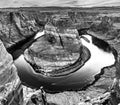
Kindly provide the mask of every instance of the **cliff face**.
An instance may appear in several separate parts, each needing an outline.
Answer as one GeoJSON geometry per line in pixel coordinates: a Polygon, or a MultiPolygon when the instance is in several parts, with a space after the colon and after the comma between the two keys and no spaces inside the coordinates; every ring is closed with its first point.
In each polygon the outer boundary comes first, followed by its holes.
{"type": "MultiPolygon", "coordinates": [[[[75,46],[77,42],[76,36],[77,38],[78,34],[78,33],[76,29],[83,29],[87,28],[87,33],[104,40],[107,42],[117,51],[118,55],[118,60],[119,61],[120,54],[120,21],[120,17],[119,8],[114,9],[110,8],[107,9],[103,8],[83,9],[75,8],[59,8],[55,9],[47,8],[22,8],[20,9],[1,9],[0,16],[0,39],[2,40],[1,49],[4,49],[0,56],[1,58],[1,63],[4,57],[5,56],[6,58],[6,62],[2,62],[9,66],[8,67],[8,68],[2,66],[4,72],[1,72],[2,74],[0,78],[3,78],[4,73],[5,73],[5,80],[1,79],[3,81],[0,82],[1,86],[5,85],[5,83],[12,83],[11,81],[16,80],[18,79],[13,79],[10,77],[9,81],[11,82],[6,82],[8,78],[7,77],[8,73],[12,72],[15,76],[14,78],[18,78],[15,73],[13,73],[15,67],[12,67],[11,65],[13,61],[10,55],[6,56],[4,54],[6,54],[6,50],[3,46],[3,43],[7,49],[8,48],[18,42],[28,37],[33,35],[39,31],[44,29],[42,28],[44,27],[47,33],[55,35],[58,37],[58,34],[60,34],[63,41],[67,42],[65,38],[61,36],[66,36],[69,40],[75,40],[75,46]],[[70,36],[74,37],[71,39],[72,38],[69,39],[69,35],[70,36]]],[[[103,102],[108,99],[112,99],[108,97],[110,97],[111,93],[104,93],[107,89],[109,92],[109,87],[113,84],[113,80],[116,76],[116,70],[119,75],[119,62],[118,63],[114,66],[107,68],[104,69],[104,73],[103,73],[98,81],[87,89],[87,90],[80,92],[65,92],[58,94],[46,94],[46,99],[48,103],[53,103],[57,105],[72,105],[80,103],[80,105],[89,103],[90,104],[98,103],[99,104],[103,103],[103,102]],[[77,97],[72,97],[75,95],[77,97]],[[95,97],[97,96],[98,98],[95,97]]],[[[29,50],[30,49],[32,49],[32,53],[34,54],[30,56],[28,55],[26,56],[32,57],[38,54],[40,49],[39,48],[40,43],[38,39],[37,42],[33,43],[34,46],[30,46],[29,50]]],[[[119,90],[118,88],[117,88],[115,92],[120,95],[119,90]]],[[[32,99],[29,99],[28,105],[32,103],[32,99]]],[[[75,50],[73,51],[78,51],[79,46],[73,49],[75,50]]],[[[74,45],[69,41],[69,44],[65,44],[68,45],[74,45]]],[[[34,63],[32,58],[28,60],[30,60],[34,63]]],[[[17,93],[21,95],[20,91],[17,93]]],[[[19,100],[23,98],[20,98],[18,101],[23,102],[19,100]]],[[[65,47],[68,49],[69,51],[69,47],[65,47]]],[[[118,78],[120,77],[118,74],[117,77],[118,78]]],[[[8,94],[12,92],[6,91],[8,92],[8,94]]],[[[19,85],[15,85],[15,87],[17,86],[19,85]]],[[[37,96],[41,95],[37,94],[37,96]]],[[[15,104],[11,104],[9,105],[13,105],[15,104]]],[[[14,85],[9,85],[12,86],[14,85]]],[[[5,92],[0,92],[3,93],[5,92]]]]}
{"type": "Polygon", "coordinates": [[[0,31],[1,39],[4,43],[6,47],[8,47],[14,44],[19,41],[24,39],[29,36],[34,34],[35,33],[40,30],[42,30],[43,26],[48,24],[49,23],[58,28],[59,29],[58,32],[65,32],[67,28],[68,29],[75,29],[90,28],[89,31],[91,32],[95,32],[97,37],[98,33],[99,35],[109,39],[119,36],[119,28],[120,30],[119,23],[120,23],[119,16],[119,9],[115,9],[114,11],[111,9],[98,9],[100,8],[87,9],[63,8],[58,8],[54,9],[44,8],[24,8],[22,9],[1,9],[0,16],[0,31]]]}
{"type": "Polygon", "coordinates": [[[0,31],[1,39],[4,43],[6,47],[8,47],[14,44],[19,41],[24,39],[29,36],[32,35],[43,28],[43,25],[45,25],[48,23],[50,23],[58,28],[60,32],[65,31],[65,29],[71,28],[74,29],[90,28],[89,31],[97,33],[96,37],[99,34],[104,37],[110,39],[119,36],[119,28],[120,30],[119,23],[120,23],[119,16],[119,9],[114,10],[114,11],[111,9],[107,10],[103,9],[74,9],[76,8],[70,9],[48,9],[35,8],[29,9],[25,8],[23,9],[2,9],[0,13],[0,31]]]}
{"type": "Polygon", "coordinates": [[[12,56],[8,53],[7,52],[2,42],[1,41],[0,39],[0,105],[18,105],[18,104],[22,105],[23,103],[23,96],[21,83],[19,77],[18,78],[16,67],[14,66],[12,56]]]}

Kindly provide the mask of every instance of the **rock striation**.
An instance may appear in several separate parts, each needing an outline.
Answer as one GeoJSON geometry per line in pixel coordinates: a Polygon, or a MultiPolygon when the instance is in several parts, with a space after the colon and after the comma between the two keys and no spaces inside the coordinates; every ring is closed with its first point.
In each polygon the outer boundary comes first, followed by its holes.
{"type": "MultiPolygon", "coordinates": [[[[16,43],[31,36],[40,30],[44,28],[46,29],[46,33],[54,34],[59,41],[60,43],[60,38],[58,34],[58,33],[62,33],[60,35],[62,39],[62,41],[66,42],[66,40],[69,40],[69,44],[70,46],[65,48],[69,50],[69,47],[70,47],[72,42],[76,42],[75,44],[77,47],[74,47],[73,51],[77,51],[79,47],[80,46],[77,46],[77,38],[75,39],[78,34],[76,30],[77,29],[83,29],[87,28],[87,33],[104,40],[110,44],[110,46],[114,48],[117,52],[118,56],[116,56],[117,61],[116,65],[106,68],[103,69],[104,72],[101,73],[101,77],[97,81],[86,89],[81,92],[80,91],[74,92],[68,92],[56,94],[46,94],[46,96],[48,103],[60,105],[72,105],[77,104],[81,105],[94,104],[101,104],[105,102],[112,103],[114,104],[113,100],[119,100],[119,94],[120,96],[119,88],[118,86],[115,92],[115,95],[111,94],[111,91],[109,91],[109,88],[113,83],[114,78],[120,78],[119,74],[120,74],[119,70],[120,64],[120,12],[119,14],[120,9],[116,7],[117,8],[84,8],[86,9],[80,8],[51,8],[47,7],[49,8],[28,8],[0,9],[0,38],[4,44],[6,48],[8,48],[12,46],[16,43]],[[74,38],[69,38],[70,34],[74,38]],[[109,93],[105,93],[107,90],[109,93]],[[67,38],[62,38],[65,36],[67,38]],[[72,40],[74,39],[75,41],[72,40]],[[81,101],[79,100],[82,99],[81,101]]],[[[1,50],[0,58],[1,62],[0,67],[1,67],[0,71],[0,88],[0,94],[4,94],[4,95],[0,95],[2,100],[4,101],[0,101],[6,103],[5,99],[8,96],[7,101],[11,103],[5,105],[14,105],[15,101],[8,101],[11,100],[15,100],[13,99],[16,97],[12,98],[11,97],[15,92],[15,95],[21,96],[22,92],[15,90],[17,91],[11,92],[11,89],[14,90],[13,86],[16,87],[20,88],[21,86],[16,85],[20,82],[15,82],[17,84],[15,84],[13,82],[19,80],[14,66],[11,66],[13,63],[11,56],[7,53],[3,45],[2,43],[0,46],[1,50]],[[5,89],[7,93],[5,94],[5,89]],[[14,85],[11,85],[12,83],[14,84],[14,85]],[[7,94],[10,94],[10,96],[8,95],[7,94]],[[3,96],[5,95],[5,98],[3,96]],[[9,77],[10,79],[7,78],[9,77]]],[[[38,61],[39,50],[37,49],[40,43],[39,39],[28,49],[32,49],[33,56],[28,55],[28,50],[25,51],[30,62],[35,63],[38,61]],[[33,55],[37,57],[34,60],[33,55]]],[[[17,102],[20,101],[21,104],[22,102],[22,98],[18,99],[17,102]]],[[[38,94],[34,92],[38,97],[40,96],[41,98],[41,94],[38,94]]],[[[29,99],[32,105],[31,96],[31,94],[29,98],[29,99]]],[[[54,40],[51,42],[54,43],[54,40]]],[[[43,47],[42,44],[41,47],[43,47]]],[[[77,54],[76,57],[77,59],[77,54]]]]}
{"type": "Polygon", "coordinates": [[[0,105],[22,105],[23,103],[23,95],[22,86],[19,78],[17,74],[17,70],[14,64],[13,65],[13,60],[11,55],[7,52],[1,40],[0,41],[0,105]]]}
{"type": "Polygon", "coordinates": [[[56,31],[56,27],[47,24],[45,27],[45,30],[46,34],[41,38],[40,38],[28,48],[25,52],[25,56],[26,60],[30,62],[32,64],[42,68],[48,71],[52,70],[56,70],[64,67],[65,66],[69,65],[75,62],[79,58],[80,54],[79,55],[80,51],[81,43],[80,45],[79,40],[76,39],[76,33],[75,35],[76,30],[74,28],[71,32],[69,28],[68,30],[63,33],[57,33],[56,31]]]}

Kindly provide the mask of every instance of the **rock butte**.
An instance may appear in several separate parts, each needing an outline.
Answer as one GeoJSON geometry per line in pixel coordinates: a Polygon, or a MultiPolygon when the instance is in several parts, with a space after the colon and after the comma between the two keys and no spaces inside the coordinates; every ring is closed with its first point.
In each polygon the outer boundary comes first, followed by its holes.
{"type": "MultiPolygon", "coordinates": [[[[98,47],[92,43],[92,36],[88,35],[83,35],[83,37],[85,37],[90,41],[88,42],[82,38],[81,37],[81,42],[85,47],[85,49],[80,49],[83,50],[83,57],[87,56],[87,54],[90,55],[91,55],[89,60],[88,58],[86,62],[85,60],[85,65],[84,63],[81,67],[79,63],[82,61],[77,61],[78,64],[74,63],[76,64],[73,63],[73,65],[65,68],[65,71],[61,69],[60,69],[61,71],[58,69],[57,73],[54,69],[54,71],[48,71],[43,73],[43,71],[38,70],[40,71],[36,73],[30,66],[25,60],[22,54],[15,62],[16,67],[18,68],[18,72],[22,75],[28,75],[26,76],[30,78],[28,80],[22,80],[25,82],[26,81],[26,85],[28,83],[30,86],[29,80],[30,81],[36,81],[38,82],[33,83],[30,85],[36,86],[38,85],[38,87],[42,86],[47,89],[49,90],[56,91],[71,90],[81,89],[87,85],[91,84],[95,79],[94,77],[101,72],[101,69],[107,66],[113,65],[115,62],[115,58],[112,52],[113,51],[107,52],[106,52],[98,47]],[[71,69],[72,71],[72,72],[70,71],[71,69]],[[84,55],[85,54],[86,52],[86,55],[84,55]],[[73,66],[76,65],[78,66],[73,66]],[[35,84],[37,83],[37,85],[35,84]],[[87,48],[89,49],[86,49],[87,48]]],[[[23,78],[22,76],[20,77],[23,78]]],[[[84,62],[83,60],[82,62],[84,62]]],[[[35,67],[34,69],[36,69],[35,67]]],[[[89,56],[88,57],[89,59],[89,56]]]]}
{"type": "MultiPolygon", "coordinates": [[[[10,9],[12,8],[6,9],[0,9],[0,37],[5,47],[8,48],[14,44],[15,44],[20,41],[31,36],[36,32],[41,30],[43,28],[43,24],[45,25],[50,19],[50,17],[54,17],[52,20],[53,23],[62,30],[63,25],[64,27],[64,33],[66,28],[70,33],[71,28],[81,28],[79,29],[89,28],[88,33],[100,38],[101,39],[105,40],[107,42],[117,51],[118,55],[116,58],[119,59],[120,55],[119,56],[120,46],[120,30],[120,24],[120,12],[119,14],[120,8],[118,7],[101,7],[99,8],[48,8],[18,8],[10,9]]],[[[69,92],[65,92],[57,94],[46,95],[47,97],[47,102],[49,103],[53,103],[59,105],[68,105],[68,103],[71,105],[81,103],[81,99],[86,104],[88,103],[93,104],[97,101],[99,104],[104,103],[106,99],[110,101],[113,105],[118,104],[120,99],[118,96],[119,92],[119,91],[118,87],[117,90],[115,87],[115,92],[112,98],[112,94],[108,95],[106,95],[106,90],[108,90],[108,87],[112,85],[113,79],[114,77],[120,78],[120,72],[119,67],[120,69],[119,61],[116,63],[118,64],[105,69],[103,70],[105,71],[103,74],[97,82],[86,90],[82,92],[78,91],[74,91],[73,93],[69,92]],[[86,101],[87,97],[90,97],[90,102],[86,101]],[[112,101],[115,100],[114,102],[112,101]]],[[[29,92],[25,95],[29,97],[30,103],[30,104],[34,104],[31,101],[31,95],[29,96],[29,93],[31,94],[31,90],[30,92],[29,92]]],[[[0,99],[5,97],[1,95],[0,99]]],[[[13,101],[12,105],[13,105],[14,101],[15,100],[11,100],[11,102],[13,101]]],[[[11,92],[16,93],[16,91],[12,90],[13,91],[11,92]]],[[[9,96],[13,98],[13,94],[9,96]]],[[[0,78],[2,78],[2,75],[0,75],[0,78]]],[[[19,90],[18,87],[16,90],[20,91],[19,90]]],[[[24,94],[27,90],[27,88],[24,92],[24,94]]],[[[19,93],[20,96],[23,93],[19,93]]],[[[36,81],[32,81],[30,82],[34,82],[36,81]]],[[[37,93],[32,92],[35,94],[37,93]]],[[[40,97],[36,97],[39,98],[40,100],[40,97]]],[[[72,35],[71,32],[70,35],[72,35]]],[[[9,101],[9,99],[6,100],[9,101]]]]}

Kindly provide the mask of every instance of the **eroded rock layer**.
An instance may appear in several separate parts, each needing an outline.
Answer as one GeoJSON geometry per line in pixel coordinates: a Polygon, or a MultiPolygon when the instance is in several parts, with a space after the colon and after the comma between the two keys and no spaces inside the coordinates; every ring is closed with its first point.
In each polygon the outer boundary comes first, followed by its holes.
{"type": "MultiPolygon", "coordinates": [[[[6,48],[7,48],[24,39],[42,29],[44,25],[48,32],[52,32],[50,33],[55,34],[58,36],[58,33],[62,33],[61,38],[62,38],[63,33],[69,32],[70,36],[72,31],[72,35],[76,36],[79,34],[73,29],[82,29],[87,28],[87,33],[104,40],[109,43],[111,47],[112,47],[117,51],[118,55],[117,59],[118,59],[116,66],[109,67],[104,69],[104,74],[102,71],[102,74],[99,80],[94,84],[80,94],[79,93],[79,91],[75,93],[70,93],[71,92],[56,94],[58,95],[48,95],[47,98],[48,102],[54,104],[68,105],[72,105],[80,103],[80,105],[83,104],[88,104],[96,103],[100,104],[104,102],[109,99],[111,100],[112,99],[108,96],[111,96],[111,94],[104,94],[104,92],[109,91],[109,87],[112,85],[113,81],[117,73],[117,78],[120,78],[120,72],[119,68],[120,66],[119,62],[120,52],[120,13],[120,9],[118,8],[90,8],[86,9],[80,8],[21,8],[17,9],[1,9],[0,16],[0,37],[4,44],[6,48]],[[76,98],[72,98],[73,94],[76,94],[74,95],[78,97],[76,98]],[[81,102],[79,97],[84,97],[84,98],[81,102]],[[68,100],[73,100],[71,99],[76,100],[78,101],[70,101],[68,100]],[[61,96],[63,100],[59,101],[61,96]],[[52,28],[53,26],[53,30],[48,30],[52,28]],[[101,100],[101,99],[105,99],[106,100],[101,100]],[[94,98],[98,97],[98,99],[94,98]],[[71,97],[68,96],[72,95],[71,97]],[[86,97],[89,96],[91,97],[86,97]]],[[[119,89],[118,87],[116,91],[118,96],[120,94],[119,91],[118,93],[119,89]]],[[[33,58],[32,61],[30,62],[34,62],[33,58]]],[[[34,55],[36,54],[37,50],[36,51],[34,55]]],[[[34,43],[35,44],[38,42],[34,43]]],[[[115,101],[117,100],[116,98],[115,101]]]]}
{"type": "Polygon", "coordinates": [[[18,104],[22,105],[23,103],[23,96],[21,83],[19,77],[18,78],[16,67],[14,66],[12,57],[6,50],[2,42],[1,41],[0,39],[0,105],[18,105],[18,104]]]}
{"type": "MultiPolygon", "coordinates": [[[[30,46],[30,48],[25,51],[25,56],[26,60],[27,60],[33,64],[37,65],[38,66],[47,71],[56,70],[62,68],[67,65],[69,65],[75,62],[76,62],[76,61],[79,57],[81,53],[80,54],[80,49],[81,45],[80,45],[78,40],[73,36],[74,37],[69,36],[68,32],[67,34],[66,32],[66,36],[61,34],[62,42],[63,46],[62,46],[58,35],[50,34],[51,33],[47,33],[41,38],[40,38],[34,43],[30,46]]],[[[57,34],[56,32],[55,34],[57,34]]]]}

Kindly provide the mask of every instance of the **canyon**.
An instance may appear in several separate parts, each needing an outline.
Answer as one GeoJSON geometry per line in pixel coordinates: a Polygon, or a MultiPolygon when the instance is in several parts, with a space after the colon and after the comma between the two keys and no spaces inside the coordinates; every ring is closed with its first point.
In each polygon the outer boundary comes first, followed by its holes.
{"type": "Polygon", "coordinates": [[[119,87],[120,69],[119,71],[120,63],[120,30],[120,12],[119,14],[120,8],[118,7],[109,7],[87,8],[53,7],[48,7],[38,8],[33,7],[29,8],[8,8],[0,9],[0,50],[1,48],[0,60],[1,64],[0,65],[0,100],[1,104],[6,105],[47,105],[45,104],[52,105],[89,105],[96,104],[101,105],[99,104],[106,105],[117,105],[120,101],[120,91],[119,87]],[[99,75],[95,75],[97,79],[99,76],[99,80],[95,79],[95,82],[87,86],[87,88],[80,90],[76,90],[66,91],[55,93],[51,93],[47,92],[41,87],[37,90],[31,87],[24,83],[24,81],[20,80],[19,73],[17,73],[17,69],[15,65],[15,60],[22,54],[29,63],[34,67],[40,69],[38,65],[42,65],[45,69],[55,69],[53,61],[49,61],[49,63],[44,65],[40,64],[40,58],[42,54],[43,59],[51,59],[55,61],[56,57],[49,58],[49,54],[43,51],[43,53],[40,53],[42,48],[46,47],[52,53],[56,53],[54,47],[50,47],[55,45],[56,39],[58,42],[55,47],[60,49],[65,46],[66,51],[71,52],[66,54],[61,50],[57,53],[63,55],[63,58],[57,58],[67,61],[62,63],[62,65],[58,65],[58,69],[64,66],[75,62],[79,56],[78,51],[81,45],[79,42],[79,35],[88,34],[100,39],[108,43],[111,48],[116,60],[115,64],[108,67],[102,69],[99,75]],[[28,41],[33,39],[36,34],[41,31],[45,30],[46,38],[46,40],[44,37],[38,39],[29,43],[25,46],[24,46],[28,41]],[[53,64],[53,68],[49,66],[53,64]],[[75,53],[71,55],[70,53],[75,53]],[[70,56],[70,58],[67,57],[70,56]]]}

